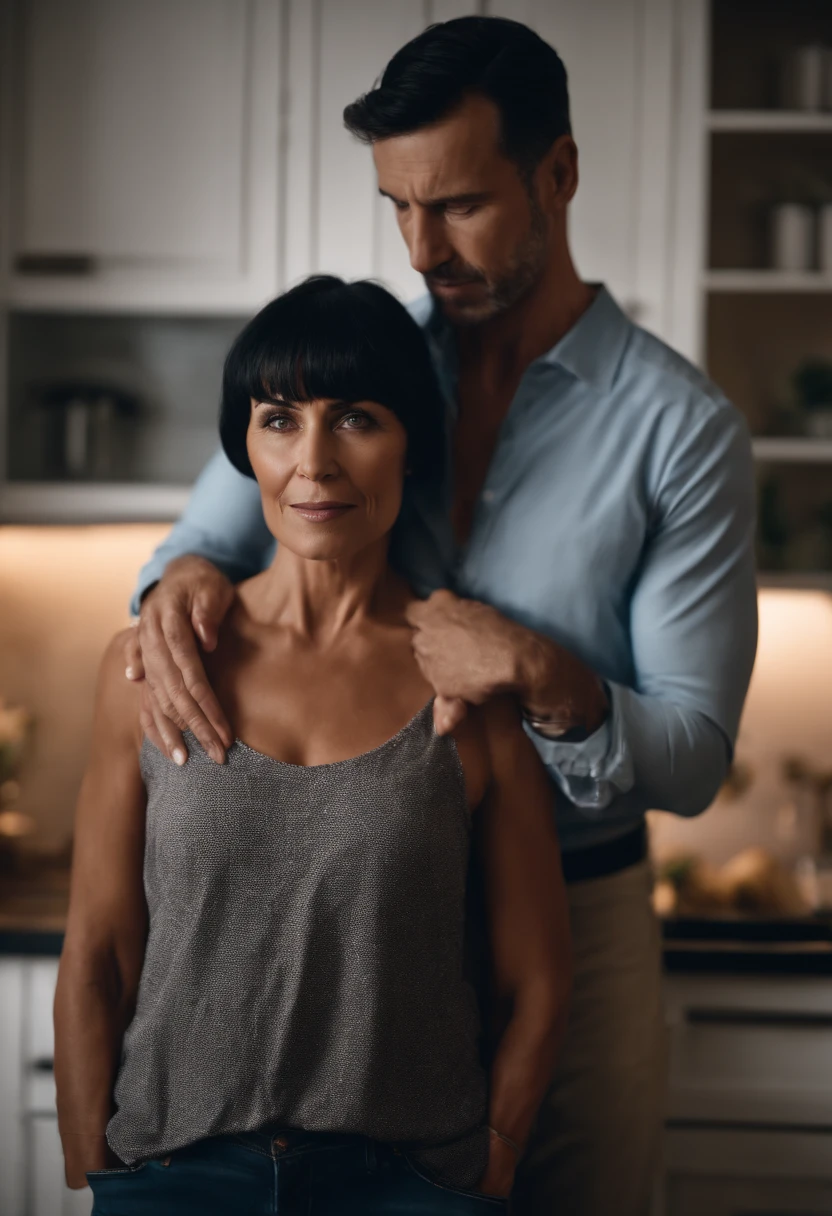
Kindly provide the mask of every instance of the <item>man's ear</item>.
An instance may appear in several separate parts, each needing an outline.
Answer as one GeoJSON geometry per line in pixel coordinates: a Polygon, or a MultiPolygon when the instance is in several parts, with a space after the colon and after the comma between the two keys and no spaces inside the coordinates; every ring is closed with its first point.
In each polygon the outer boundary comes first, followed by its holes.
{"type": "Polygon", "coordinates": [[[570,135],[565,135],[556,140],[547,156],[550,160],[552,177],[555,186],[557,206],[564,207],[570,203],[576,192],[579,180],[578,167],[578,150],[574,140],[570,135]]]}

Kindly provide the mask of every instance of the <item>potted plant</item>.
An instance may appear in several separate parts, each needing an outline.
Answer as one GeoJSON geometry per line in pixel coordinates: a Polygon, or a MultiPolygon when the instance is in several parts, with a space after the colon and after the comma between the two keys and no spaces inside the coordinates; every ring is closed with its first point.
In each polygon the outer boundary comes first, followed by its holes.
{"type": "Polygon", "coordinates": [[[798,405],[804,411],[806,432],[814,438],[821,439],[832,439],[832,362],[821,359],[807,359],[798,368],[794,374],[792,381],[798,405]]]}
{"type": "Polygon", "coordinates": [[[31,725],[31,716],[25,708],[8,706],[0,696],[0,870],[12,871],[17,868],[19,839],[33,832],[34,822],[31,817],[17,810],[16,805],[20,790],[17,779],[24,748],[31,725]]]}

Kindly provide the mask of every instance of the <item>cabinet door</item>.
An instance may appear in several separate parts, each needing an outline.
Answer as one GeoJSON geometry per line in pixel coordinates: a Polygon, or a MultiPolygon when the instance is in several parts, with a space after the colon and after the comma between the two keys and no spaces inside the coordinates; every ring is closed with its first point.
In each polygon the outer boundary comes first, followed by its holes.
{"type": "Polygon", "coordinates": [[[23,1034],[26,980],[24,959],[3,956],[0,960],[0,1212],[18,1216],[23,1213],[24,1173],[23,1128],[21,1119],[23,1034]]]}
{"type": "Polygon", "coordinates": [[[772,1182],[768,1180],[730,1179],[716,1176],[701,1178],[682,1177],[670,1179],[667,1185],[666,1216],[743,1216],[827,1216],[832,1208],[832,1185],[798,1180],[772,1182]]]}
{"type": "Polygon", "coordinates": [[[352,138],[343,126],[342,113],[346,105],[371,88],[396,50],[421,30],[428,20],[445,20],[477,10],[474,0],[441,0],[429,6],[419,0],[320,0],[315,4],[292,0],[289,19],[287,168],[286,177],[286,279],[289,284],[312,272],[334,273],[349,278],[373,276],[381,279],[405,300],[425,293],[422,277],[412,270],[389,200],[379,197],[370,149],[352,138]]]}
{"type": "Polygon", "coordinates": [[[661,334],[665,327],[665,288],[668,228],[668,159],[671,136],[671,64],[673,5],[669,0],[499,0],[487,0],[488,15],[511,17],[530,26],[559,53],[567,69],[573,133],[579,150],[580,185],[570,210],[570,234],[578,272],[588,281],[604,281],[625,309],[640,323],[661,334]]]}
{"type": "Polygon", "coordinates": [[[832,1136],[823,1133],[761,1129],[750,1131],[723,1127],[711,1129],[671,1129],[666,1133],[664,1151],[665,1171],[656,1206],[661,1216],[776,1216],[825,1216],[832,1210],[832,1136]]]}
{"type": "Polygon", "coordinates": [[[5,1216],[90,1216],[93,1195],[88,1187],[70,1191],[65,1183],[63,1154],[58,1130],[52,1062],[54,1047],[52,1014],[58,962],[52,958],[0,957],[0,1212],[5,1216]]]}
{"type": "Polygon", "coordinates": [[[276,190],[278,129],[279,7],[277,0],[72,0],[29,0],[18,4],[20,159],[14,214],[16,297],[22,302],[46,293],[49,303],[75,302],[132,306],[176,301],[233,306],[236,300],[268,295],[276,287],[276,190]],[[42,273],[55,264],[74,272],[44,284],[42,273]]]}
{"type": "Polygon", "coordinates": [[[27,1154],[29,1169],[27,1215],[36,1216],[89,1216],[92,1208],[93,1196],[90,1188],[70,1189],[65,1185],[63,1152],[59,1135],[56,1115],[42,1114],[28,1117],[27,1122],[27,1154]]]}

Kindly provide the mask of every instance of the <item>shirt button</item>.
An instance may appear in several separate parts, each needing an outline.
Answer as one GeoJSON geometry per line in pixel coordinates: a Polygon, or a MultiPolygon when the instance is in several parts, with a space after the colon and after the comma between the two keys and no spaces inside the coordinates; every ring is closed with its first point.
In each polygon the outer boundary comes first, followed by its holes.
{"type": "Polygon", "coordinates": [[[494,490],[485,490],[482,494],[482,501],[489,504],[494,501],[496,496],[494,490]]]}

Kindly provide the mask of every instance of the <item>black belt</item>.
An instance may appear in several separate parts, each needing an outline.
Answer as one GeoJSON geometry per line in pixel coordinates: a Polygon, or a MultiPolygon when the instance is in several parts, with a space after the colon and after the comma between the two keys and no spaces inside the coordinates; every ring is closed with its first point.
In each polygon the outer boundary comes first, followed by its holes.
{"type": "Polygon", "coordinates": [[[585,848],[567,851],[562,856],[562,864],[565,881],[569,883],[582,881],[611,875],[642,861],[648,856],[648,845],[646,825],[643,820],[635,829],[613,840],[585,848]]]}

